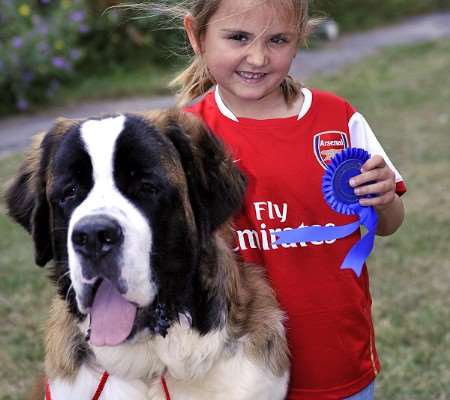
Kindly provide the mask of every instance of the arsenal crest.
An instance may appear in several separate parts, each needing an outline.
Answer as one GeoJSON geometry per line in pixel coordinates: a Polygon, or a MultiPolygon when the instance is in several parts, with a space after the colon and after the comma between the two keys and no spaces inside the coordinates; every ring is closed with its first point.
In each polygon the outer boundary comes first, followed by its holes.
{"type": "Polygon", "coordinates": [[[313,146],[315,155],[318,161],[324,169],[326,169],[331,160],[336,154],[345,149],[349,148],[347,137],[345,133],[337,131],[325,131],[315,135],[313,141],[313,146]]]}

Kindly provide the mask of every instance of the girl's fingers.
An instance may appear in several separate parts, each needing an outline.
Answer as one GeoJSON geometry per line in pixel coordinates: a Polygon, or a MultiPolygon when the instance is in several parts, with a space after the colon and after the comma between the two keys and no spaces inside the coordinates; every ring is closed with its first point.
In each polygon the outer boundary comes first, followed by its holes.
{"type": "Polygon", "coordinates": [[[389,204],[394,200],[395,196],[395,192],[387,192],[385,194],[371,198],[363,198],[359,200],[360,205],[365,206],[381,207],[389,204]]]}
{"type": "Polygon", "coordinates": [[[379,155],[375,155],[370,158],[370,159],[366,161],[362,167],[362,172],[364,172],[378,168],[382,168],[386,166],[386,162],[385,162],[384,158],[379,155]]]}
{"type": "Polygon", "coordinates": [[[390,180],[383,180],[385,181],[374,182],[374,183],[357,187],[354,191],[357,196],[374,195],[380,196],[390,192],[395,192],[395,183],[390,180]]]}
{"type": "Polygon", "coordinates": [[[394,173],[388,168],[378,168],[363,173],[357,176],[353,177],[350,181],[350,186],[355,187],[355,188],[359,186],[364,185],[371,182],[377,182],[385,180],[395,180],[394,173]]]}
{"type": "Polygon", "coordinates": [[[387,165],[385,161],[381,156],[375,155],[364,164],[361,170],[361,174],[352,178],[349,183],[354,188],[356,196],[361,196],[374,195],[368,198],[364,197],[360,199],[360,204],[363,206],[368,206],[381,207],[390,203],[395,199],[395,174],[387,165]]]}

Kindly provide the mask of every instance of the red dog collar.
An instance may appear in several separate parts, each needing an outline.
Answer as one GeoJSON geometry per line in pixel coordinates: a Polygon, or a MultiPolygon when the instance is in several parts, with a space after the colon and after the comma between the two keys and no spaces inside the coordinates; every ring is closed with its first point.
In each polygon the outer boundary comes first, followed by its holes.
{"type": "MultiPolygon", "coordinates": [[[[94,395],[91,400],[99,400],[107,381],[110,375],[106,372],[104,372],[94,395]]],[[[161,377],[161,382],[166,398],[166,400],[171,400],[167,385],[167,384],[164,377],[161,377]]],[[[51,400],[51,397],[50,386],[47,379],[45,386],[45,400],[51,400]]]]}

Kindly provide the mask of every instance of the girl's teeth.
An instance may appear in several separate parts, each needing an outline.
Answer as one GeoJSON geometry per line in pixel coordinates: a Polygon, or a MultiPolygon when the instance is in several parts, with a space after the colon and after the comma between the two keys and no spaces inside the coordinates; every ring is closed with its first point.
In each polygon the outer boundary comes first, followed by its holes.
{"type": "Polygon", "coordinates": [[[259,79],[261,78],[266,74],[262,73],[255,73],[243,72],[241,71],[237,73],[245,79],[259,79]]]}

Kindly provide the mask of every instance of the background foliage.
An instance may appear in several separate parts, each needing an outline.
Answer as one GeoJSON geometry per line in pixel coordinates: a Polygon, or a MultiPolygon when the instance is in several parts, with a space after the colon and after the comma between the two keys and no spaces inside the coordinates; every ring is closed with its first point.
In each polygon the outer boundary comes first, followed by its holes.
{"type": "MultiPolygon", "coordinates": [[[[161,21],[156,18],[132,18],[137,16],[110,6],[120,5],[121,0],[0,0],[0,116],[16,111],[24,111],[36,104],[40,105],[55,98],[61,86],[77,86],[93,75],[101,76],[116,75],[118,70],[123,72],[118,76],[124,77],[129,70],[147,68],[151,72],[153,67],[158,72],[179,61],[171,50],[184,39],[180,29],[160,29],[161,21]]],[[[312,0],[312,15],[332,17],[337,20],[343,30],[363,29],[407,16],[440,9],[450,9],[450,0],[312,0]]],[[[97,95],[102,96],[111,95],[108,91],[97,95]]],[[[176,0],[164,0],[169,3],[176,0]]],[[[161,86],[166,84],[162,79],[161,86]]]]}
{"type": "Polygon", "coordinates": [[[381,24],[383,24],[409,16],[440,10],[450,9],[450,0],[351,0],[311,0],[313,14],[329,16],[336,20],[344,31],[369,28],[381,24]]]}

